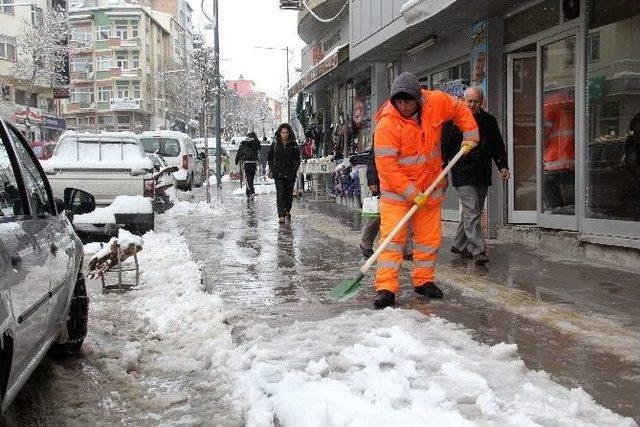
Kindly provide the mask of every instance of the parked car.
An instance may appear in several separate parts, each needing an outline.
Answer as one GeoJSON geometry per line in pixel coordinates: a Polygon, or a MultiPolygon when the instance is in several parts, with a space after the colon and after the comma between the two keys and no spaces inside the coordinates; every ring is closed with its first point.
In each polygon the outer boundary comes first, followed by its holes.
{"type": "Polygon", "coordinates": [[[31,144],[31,148],[35,155],[38,160],[47,160],[52,156],[56,146],[55,142],[36,141],[31,144]]]}
{"type": "MultiPolygon", "coordinates": [[[[211,175],[215,175],[216,155],[216,142],[215,138],[209,138],[208,143],[208,148],[206,151],[211,175]]],[[[229,166],[229,155],[225,148],[221,146],[222,174],[227,174],[229,166]]],[[[195,138],[194,142],[199,153],[201,152],[205,152],[204,142],[204,138],[195,138]]]]}
{"type": "MultiPolygon", "coordinates": [[[[104,132],[96,134],[68,131],[61,136],[53,155],[50,159],[41,162],[43,168],[48,176],[55,196],[61,196],[66,188],[72,185],[94,195],[98,206],[108,206],[119,196],[142,196],[152,198],[156,196],[155,187],[156,183],[153,162],[146,156],[136,135],[130,132],[104,132]]],[[[153,214],[144,213],[138,214],[127,213],[116,218],[117,224],[135,233],[140,234],[153,229],[154,219],[153,214]]]]}
{"type": "Polygon", "coordinates": [[[182,190],[188,191],[195,187],[201,186],[205,180],[204,173],[204,167],[205,153],[199,154],[193,141],[188,135],[181,132],[173,131],[147,131],[140,134],[140,140],[146,153],[157,154],[165,158],[169,165],[178,167],[178,171],[174,173],[177,187],[182,190]]]}
{"type": "Polygon", "coordinates": [[[50,349],[60,353],[77,352],[81,347],[87,331],[88,303],[82,269],[83,246],[74,232],[68,214],[91,212],[96,206],[92,195],[77,189],[67,188],[64,192],[64,201],[53,196],[47,177],[24,137],[11,125],[0,118],[0,413],[4,413],[37,366],[50,349]]]}

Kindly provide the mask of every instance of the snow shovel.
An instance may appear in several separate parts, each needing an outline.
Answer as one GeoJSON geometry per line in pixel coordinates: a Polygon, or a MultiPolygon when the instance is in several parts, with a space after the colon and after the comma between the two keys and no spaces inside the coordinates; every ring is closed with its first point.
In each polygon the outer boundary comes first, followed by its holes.
{"type": "MultiPolygon", "coordinates": [[[[341,282],[330,290],[328,295],[332,299],[337,300],[341,300],[352,297],[359,293],[363,285],[361,282],[367,272],[376,261],[379,256],[385,249],[396,235],[406,224],[418,209],[418,205],[413,205],[412,207],[398,223],[387,237],[360,269],[356,279],[346,280],[341,282]]],[[[460,158],[473,148],[464,145],[425,191],[423,194],[430,195],[436,187],[446,176],[450,170],[457,162],[460,158]]]]}

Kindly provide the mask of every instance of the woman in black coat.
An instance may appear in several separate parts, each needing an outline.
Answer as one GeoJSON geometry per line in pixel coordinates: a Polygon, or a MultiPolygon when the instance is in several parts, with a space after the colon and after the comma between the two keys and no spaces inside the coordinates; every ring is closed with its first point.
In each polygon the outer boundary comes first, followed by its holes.
{"type": "Polygon", "coordinates": [[[269,149],[267,157],[269,168],[269,176],[275,180],[277,196],[277,206],[279,222],[283,223],[287,220],[291,221],[291,209],[293,197],[293,190],[297,176],[297,172],[300,165],[300,152],[291,126],[286,123],[282,123],[278,128],[275,135],[274,141],[269,149]]]}

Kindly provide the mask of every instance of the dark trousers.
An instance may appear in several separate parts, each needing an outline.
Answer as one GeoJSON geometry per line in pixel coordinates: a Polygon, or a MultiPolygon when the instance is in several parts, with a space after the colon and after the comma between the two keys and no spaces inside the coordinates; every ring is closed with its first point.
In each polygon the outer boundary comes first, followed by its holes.
{"type": "Polygon", "coordinates": [[[277,197],[277,204],[278,216],[282,217],[286,216],[290,212],[292,205],[293,195],[293,191],[295,183],[295,178],[276,178],[275,181],[277,197]]]}
{"type": "Polygon", "coordinates": [[[247,184],[246,191],[247,196],[255,194],[254,184],[254,180],[256,172],[256,168],[257,164],[253,163],[245,162],[244,167],[246,183],[247,184]]]}

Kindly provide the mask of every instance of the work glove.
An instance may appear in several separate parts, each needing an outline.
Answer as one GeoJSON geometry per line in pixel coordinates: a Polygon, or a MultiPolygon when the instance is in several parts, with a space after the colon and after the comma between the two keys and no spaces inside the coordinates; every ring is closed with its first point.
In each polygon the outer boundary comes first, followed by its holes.
{"type": "Polygon", "coordinates": [[[427,202],[428,198],[428,195],[421,193],[413,199],[414,204],[421,208],[425,206],[427,202]]]}
{"type": "Polygon", "coordinates": [[[476,147],[478,143],[474,141],[470,141],[466,140],[462,142],[462,148],[464,148],[465,149],[464,154],[468,154],[471,151],[476,147]]]}

